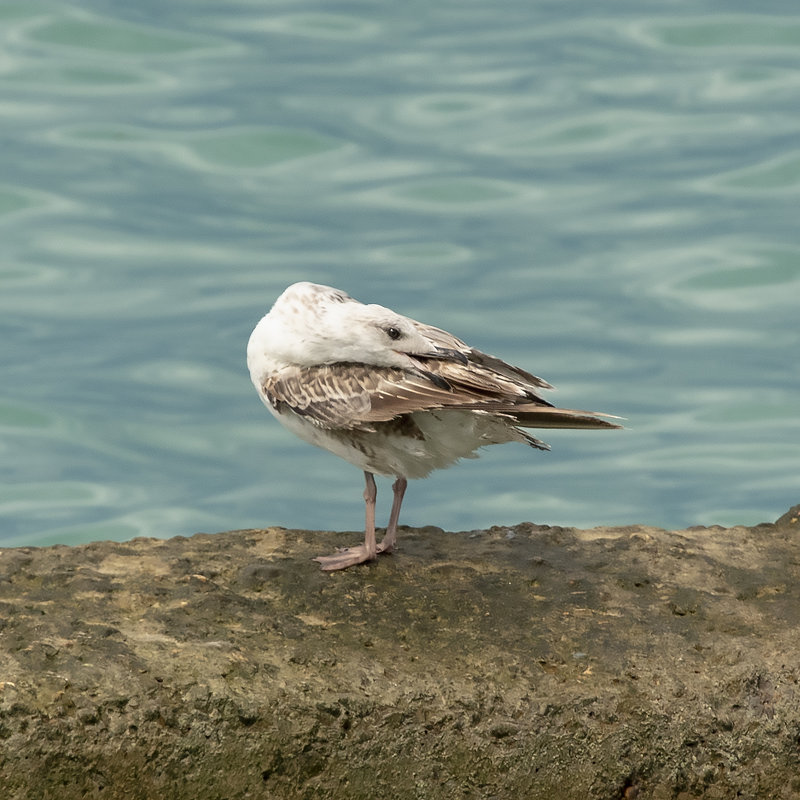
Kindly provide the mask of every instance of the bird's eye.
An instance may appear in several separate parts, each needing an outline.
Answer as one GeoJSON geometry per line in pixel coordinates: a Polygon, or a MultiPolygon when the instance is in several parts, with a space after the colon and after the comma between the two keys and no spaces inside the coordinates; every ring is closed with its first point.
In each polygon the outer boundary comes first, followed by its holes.
{"type": "Polygon", "coordinates": [[[402,334],[400,330],[394,327],[389,327],[385,329],[385,332],[389,338],[393,340],[397,340],[401,338],[402,334]]]}

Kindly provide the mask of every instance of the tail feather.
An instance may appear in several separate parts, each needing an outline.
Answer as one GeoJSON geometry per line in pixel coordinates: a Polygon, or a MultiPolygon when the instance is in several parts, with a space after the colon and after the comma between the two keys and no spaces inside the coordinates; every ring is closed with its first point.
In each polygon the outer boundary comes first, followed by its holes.
{"type": "Polygon", "coordinates": [[[621,418],[612,415],[588,411],[539,406],[532,404],[528,406],[518,406],[507,412],[514,419],[515,423],[523,427],[536,428],[593,429],[618,429],[622,426],[608,420],[616,420],[621,418]]]}

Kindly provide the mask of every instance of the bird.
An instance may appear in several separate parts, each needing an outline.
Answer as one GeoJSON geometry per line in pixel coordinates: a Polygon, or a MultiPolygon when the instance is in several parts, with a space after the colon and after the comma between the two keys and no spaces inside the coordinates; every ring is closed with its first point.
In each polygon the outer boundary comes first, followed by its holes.
{"type": "Polygon", "coordinates": [[[247,345],[247,363],[252,383],[265,406],[284,427],[302,439],[340,457],[361,469],[365,478],[365,542],[314,559],[327,572],[369,562],[395,549],[400,510],[409,479],[426,478],[433,470],[446,468],[463,458],[475,458],[480,447],[516,441],[539,450],[550,450],[548,445],[528,432],[529,428],[619,429],[613,415],[556,407],[541,396],[541,391],[553,388],[547,381],[472,347],[445,330],[414,320],[378,304],[363,304],[342,290],[302,280],[287,287],[253,329],[247,345]],[[374,475],[394,478],[392,509],[382,542],[376,542],[375,513],[377,490],[374,475]]]}

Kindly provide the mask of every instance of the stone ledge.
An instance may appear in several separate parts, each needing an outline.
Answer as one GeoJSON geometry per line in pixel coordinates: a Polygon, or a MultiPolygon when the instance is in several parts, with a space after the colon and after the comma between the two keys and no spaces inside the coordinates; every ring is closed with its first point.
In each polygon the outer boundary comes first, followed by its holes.
{"type": "Polygon", "coordinates": [[[667,531],[641,526],[579,530],[529,524],[462,533],[402,528],[398,553],[341,573],[324,574],[308,559],[361,536],[273,528],[160,540],[0,550],[0,785],[7,800],[94,798],[225,798],[548,798],[794,798],[800,794],[800,518],[799,505],[771,525],[667,531]]]}

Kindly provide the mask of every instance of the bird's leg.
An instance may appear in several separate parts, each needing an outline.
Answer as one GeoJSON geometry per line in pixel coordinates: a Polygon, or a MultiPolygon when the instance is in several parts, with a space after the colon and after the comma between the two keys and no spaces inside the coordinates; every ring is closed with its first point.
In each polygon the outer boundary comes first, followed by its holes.
{"type": "Polygon", "coordinates": [[[364,471],[366,487],[363,495],[365,502],[365,537],[364,546],[368,561],[376,558],[377,552],[376,545],[375,522],[375,516],[377,493],[377,489],[373,474],[365,471],[364,471]]]}
{"type": "MultiPolygon", "coordinates": [[[[365,507],[365,537],[364,544],[343,549],[333,555],[317,557],[313,560],[321,564],[321,568],[326,571],[334,571],[375,559],[378,551],[376,544],[375,525],[375,510],[377,494],[377,487],[372,473],[364,471],[366,485],[364,493],[365,507]]],[[[394,516],[394,507],[392,512],[394,516]]]]}
{"type": "Polygon", "coordinates": [[[396,543],[396,535],[401,505],[407,485],[407,480],[403,477],[398,477],[392,487],[394,496],[388,525],[385,536],[377,548],[377,553],[391,553],[396,543]]]}

